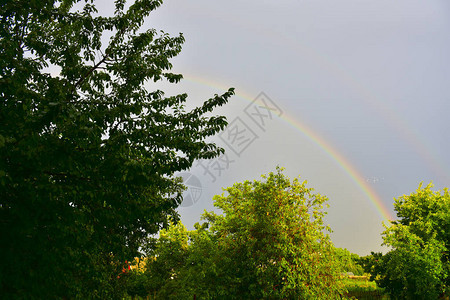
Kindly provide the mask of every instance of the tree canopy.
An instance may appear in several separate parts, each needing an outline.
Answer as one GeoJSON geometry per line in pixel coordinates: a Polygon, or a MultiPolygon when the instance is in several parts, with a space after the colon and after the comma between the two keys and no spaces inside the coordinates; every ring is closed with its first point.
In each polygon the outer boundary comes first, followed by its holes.
{"type": "Polygon", "coordinates": [[[344,290],[340,278],[340,264],[335,257],[335,250],[326,232],[328,227],[323,224],[323,207],[327,197],[312,193],[312,189],[306,187],[306,182],[301,183],[298,179],[290,180],[279,169],[277,173],[270,173],[259,180],[237,183],[225,190],[228,195],[222,194],[214,197],[214,205],[222,211],[220,215],[213,212],[206,212],[203,216],[205,223],[196,225],[196,230],[187,233],[183,225],[177,225],[162,234],[158,243],[158,252],[153,254],[154,260],[149,260],[147,273],[157,287],[153,292],[162,299],[187,299],[195,295],[202,299],[333,299],[343,294],[344,290]],[[162,284],[158,275],[165,273],[165,280],[162,284]]]}
{"type": "Polygon", "coordinates": [[[335,248],[335,254],[337,258],[340,263],[340,269],[341,273],[352,273],[357,276],[361,276],[364,274],[364,270],[361,264],[361,258],[356,254],[352,253],[348,250],[345,248],[335,248]]]}
{"type": "Polygon", "coordinates": [[[2,259],[0,278],[0,292],[8,298],[67,298],[86,296],[104,298],[118,297],[121,283],[117,276],[124,262],[138,255],[138,248],[149,235],[157,232],[166,224],[168,215],[177,218],[175,210],[181,200],[182,183],[173,176],[175,172],[189,168],[195,159],[206,159],[215,157],[224,151],[204,139],[224,129],[227,124],[225,117],[210,115],[214,108],[225,104],[233,93],[232,89],[222,95],[216,95],[190,111],[184,110],[187,94],[165,97],[161,90],[149,90],[150,83],[162,80],[177,84],[183,75],[172,73],[170,60],[180,52],[184,38],[182,34],[173,37],[153,29],[142,30],[145,17],[162,4],[162,0],[136,0],[125,10],[125,0],[114,0],[114,15],[106,17],[98,14],[94,1],[62,0],[38,0],[34,1],[2,1],[0,25],[0,182],[0,255],[2,259]]]}
{"type": "Polygon", "coordinates": [[[450,262],[449,258],[450,240],[450,195],[448,190],[438,191],[433,191],[431,183],[424,188],[421,184],[417,190],[410,195],[405,195],[395,199],[394,207],[397,213],[398,220],[393,222],[384,232],[384,243],[393,249],[386,254],[373,254],[373,257],[366,260],[366,268],[381,287],[385,287],[393,299],[436,299],[441,295],[449,293],[450,281],[450,262]]]}

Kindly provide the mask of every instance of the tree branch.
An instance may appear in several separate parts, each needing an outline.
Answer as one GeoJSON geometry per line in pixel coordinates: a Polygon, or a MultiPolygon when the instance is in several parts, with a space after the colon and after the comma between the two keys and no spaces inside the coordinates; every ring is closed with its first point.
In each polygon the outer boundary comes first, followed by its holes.
{"type": "Polygon", "coordinates": [[[96,64],[83,76],[78,80],[74,86],[74,90],[91,74],[103,63],[105,62],[108,56],[109,55],[104,55],[102,59],[96,64]]]}

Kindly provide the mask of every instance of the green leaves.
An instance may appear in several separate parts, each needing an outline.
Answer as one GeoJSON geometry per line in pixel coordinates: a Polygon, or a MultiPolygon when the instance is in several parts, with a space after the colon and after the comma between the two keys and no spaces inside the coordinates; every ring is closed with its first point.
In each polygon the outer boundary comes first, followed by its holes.
{"type": "Polygon", "coordinates": [[[450,240],[449,230],[450,198],[447,188],[442,191],[431,191],[432,185],[430,184],[425,187],[420,184],[416,192],[396,198],[394,205],[399,220],[392,223],[392,227],[387,227],[384,233],[384,243],[394,249],[374,263],[374,274],[378,275],[377,282],[381,287],[386,287],[390,294],[401,299],[436,299],[446,291],[450,283],[449,278],[450,261],[448,255],[450,240]]]}
{"type": "Polygon", "coordinates": [[[213,213],[205,213],[204,217],[210,224],[211,230],[218,237],[220,260],[228,259],[226,264],[218,264],[226,266],[222,272],[226,272],[231,280],[228,284],[230,295],[236,294],[259,298],[301,298],[334,297],[342,291],[338,279],[338,271],[331,242],[324,233],[322,204],[326,201],[326,197],[312,193],[312,189],[306,188],[306,182],[300,183],[297,178],[291,182],[279,168],[277,173],[270,173],[260,181],[237,183],[225,190],[227,195],[214,196],[215,206],[223,211],[224,216],[218,216],[213,213]]]}
{"type": "Polygon", "coordinates": [[[291,180],[282,174],[282,170],[277,168],[277,173],[270,173],[258,181],[237,183],[223,190],[228,194],[214,196],[214,205],[224,213],[220,215],[213,212],[205,212],[202,217],[207,222],[195,224],[195,230],[188,232],[182,224],[173,224],[161,233],[154,251],[150,251],[146,271],[143,275],[148,279],[149,293],[159,299],[187,299],[195,296],[202,299],[335,299],[344,293],[343,286],[339,279],[340,265],[335,256],[335,250],[324,231],[322,206],[327,198],[316,194],[297,179],[291,180]]]}
{"type": "Polygon", "coordinates": [[[124,291],[121,283],[116,280],[124,261],[139,255],[138,250],[144,240],[167,224],[168,216],[177,217],[175,209],[181,201],[182,185],[172,174],[190,167],[195,159],[212,158],[223,152],[221,148],[205,142],[206,138],[217,133],[228,124],[222,116],[208,117],[204,115],[226,103],[235,92],[231,89],[223,95],[217,95],[191,111],[184,110],[184,103],[189,100],[185,94],[165,98],[162,91],[147,91],[146,86],[149,81],[167,80],[177,84],[183,75],[171,73],[171,59],[180,53],[184,38],[182,34],[174,37],[152,29],[142,32],[140,28],[146,18],[163,1],[137,0],[125,11],[123,1],[115,0],[115,15],[110,17],[98,16],[94,1],[80,2],[76,11],[74,5],[77,1],[10,1],[1,7],[0,32],[0,122],[0,205],[1,255],[7,262],[0,273],[0,287],[8,298],[31,298],[38,294],[46,298],[100,297],[119,298],[124,291]],[[50,277],[40,277],[41,271],[50,277]]]}

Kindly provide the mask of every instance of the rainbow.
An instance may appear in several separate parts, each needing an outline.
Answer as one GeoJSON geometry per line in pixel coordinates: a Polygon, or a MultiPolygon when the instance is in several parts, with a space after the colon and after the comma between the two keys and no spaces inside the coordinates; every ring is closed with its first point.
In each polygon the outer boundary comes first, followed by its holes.
{"type": "Polygon", "coordinates": [[[280,117],[295,129],[300,131],[310,140],[314,143],[344,171],[358,187],[369,199],[372,204],[383,220],[389,223],[394,218],[383,202],[381,198],[367,182],[357,169],[334,147],[327,142],[318,134],[304,124],[287,114],[285,114],[280,117]]]}
{"type": "Polygon", "coordinates": [[[269,27],[263,29],[254,27],[255,28],[248,28],[256,33],[254,34],[263,33],[267,40],[271,40],[290,48],[297,53],[299,52],[310,60],[314,62],[316,66],[322,69],[348,87],[357,92],[361,95],[360,99],[367,105],[381,116],[391,128],[394,128],[402,139],[408,142],[424,161],[433,173],[446,182],[450,182],[450,175],[448,171],[444,169],[438,154],[428,144],[420,135],[418,132],[408,125],[404,118],[393,112],[391,108],[378,99],[383,98],[373,92],[375,91],[370,90],[361,82],[354,77],[337,64],[329,59],[326,55],[321,55],[317,49],[311,49],[308,45],[300,43],[292,37],[284,35],[282,32],[277,32],[269,27]]]}
{"type": "MultiPolygon", "coordinates": [[[[286,123],[297,131],[299,131],[322,150],[326,155],[340,167],[344,172],[368,198],[372,204],[374,208],[378,213],[383,221],[390,223],[390,221],[395,219],[383,202],[381,198],[367,182],[357,169],[351,164],[349,160],[344,157],[339,151],[310,128],[292,116],[284,112],[280,117],[286,123]]],[[[188,81],[218,89],[224,91],[228,89],[216,83],[208,81],[202,78],[189,75],[183,77],[188,81]]],[[[251,96],[245,95],[241,92],[237,91],[235,95],[251,103],[254,99],[251,96]]]]}
{"type": "MultiPolygon", "coordinates": [[[[239,24],[240,28],[249,30],[254,35],[262,35],[266,40],[290,49],[314,62],[316,67],[320,68],[330,74],[344,85],[349,87],[361,95],[360,99],[386,121],[390,128],[394,128],[401,138],[411,145],[412,149],[425,161],[430,170],[445,182],[450,182],[450,173],[442,167],[442,160],[433,148],[430,147],[424,138],[406,122],[404,118],[393,112],[391,108],[377,100],[383,97],[376,94],[338,64],[329,59],[326,55],[322,55],[318,49],[313,49],[308,45],[300,42],[292,36],[288,36],[283,32],[278,31],[270,26],[261,27],[262,24],[253,24],[237,17],[233,19],[233,23],[239,24]]],[[[204,80],[197,78],[194,81],[206,83],[204,80]]],[[[207,85],[214,86],[209,81],[207,85]]],[[[221,14],[215,15],[220,18],[221,14]]],[[[230,22],[227,18],[226,22],[230,22]]]]}

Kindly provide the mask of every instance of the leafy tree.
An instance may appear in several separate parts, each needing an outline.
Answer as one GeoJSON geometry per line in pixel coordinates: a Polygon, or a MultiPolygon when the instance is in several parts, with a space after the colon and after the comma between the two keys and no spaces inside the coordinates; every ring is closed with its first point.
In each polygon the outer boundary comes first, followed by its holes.
{"type": "Polygon", "coordinates": [[[381,267],[381,260],[383,257],[383,253],[379,252],[371,252],[371,254],[366,256],[360,257],[359,262],[360,264],[363,268],[364,272],[370,274],[370,280],[373,281],[377,278],[377,274],[380,274],[384,268],[381,267]]]}
{"type": "Polygon", "coordinates": [[[136,299],[136,297],[146,298],[149,293],[150,293],[148,285],[148,281],[147,277],[143,273],[138,270],[131,270],[128,274],[126,285],[127,294],[134,299],[136,299]]]}
{"type": "Polygon", "coordinates": [[[414,194],[397,198],[394,204],[399,219],[393,222],[391,227],[387,228],[384,233],[384,243],[393,249],[385,255],[377,254],[375,260],[368,264],[379,286],[384,287],[389,291],[393,299],[437,299],[439,295],[447,294],[450,284],[450,263],[449,258],[450,236],[450,196],[448,190],[433,192],[431,183],[424,188],[421,184],[414,194]]]}
{"type": "Polygon", "coordinates": [[[33,1],[2,1],[0,24],[0,97],[0,254],[2,261],[0,272],[0,292],[7,298],[109,298],[120,297],[123,284],[119,275],[124,261],[135,257],[142,242],[166,224],[168,215],[176,217],[175,209],[181,201],[182,183],[173,176],[175,172],[189,168],[195,159],[215,157],[224,151],[204,139],[224,129],[227,123],[224,117],[209,115],[215,107],[223,105],[233,93],[232,89],[221,96],[216,95],[191,111],[184,110],[187,94],[165,97],[161,90],[147,91],[148,84],[161,80],[178,83],[183,75],[171,73],[170,59],[179,53],[184,39],[182,35],[173,37],[155,30],[140,30],[145,18],[161,4],[162,0],[137,0],[125,10],[125,0],[114,0],[115,12],[111,17],[99,16],[93,1],[65,0],[37,0],[33,1]]]}
{"type": "Polygon", "coordinates": [[[178,297],[178,299],[182,299],[178,293],[179,291],[173,288],[180,274],[180,269],[185,266],[188,254],[188,232],[185,226],[180,222],[176,224],[171,223],[169,227],[160,231],[160,236],[156,243],[155,247],[149,252],[144,275],[147,276],[148,282],[147,286],[151,295],[157,295],[162,299],[166,299],[173,295],[178,297]]]}
{"type": "Polygon", "coordinates": [[[360,263],[360,257],[356,254],[352,253],[348,250],[344,248],[335,248],[335,253],[336,257],[340,264],[340,269],[341,273],[351,272],[355,275],[359,275],[357,276],[363,275],[364,270],[361,264],[360,263]]]}
{"type": "Polygon", "coordinates": [[[327,198],[318,194],[314,194],[312,189],[306,187],[306,182],[300,183],[297,178],[292,181],[282,173],[282,169],[278,168],[277,172],[262,176],[263,180],[250,182],[237,183],[226,189],[227,195],[214,196],[215,206],[223,211],[223,215],[218,215],[212,212],[205,213],[204,217],[209,223],[218,243],[216,263],[220,277],[226,284],[226,294],[219,295],[226,299],[238,298],[253,299],[267,298],[274,299],[332,299],[343,292],[339,277],[339,264],[334,254],[334,248],[326,232],[329,228],[323,224],[324,204],[327,198]]]}
{"type": "Polygon", "coordinates": [[[237,183],[226,189],[228,195],[214,196],[215,206],[223,211],[223,215],[205,211],[203,218],[206,222],[195,225],[195,230],[187,232],[182,224],[173,225],[163,232],[152,255],[156,258],[148,263],[146,273],[154,288],[152,295],[159,299],[187,299],[195,297],[199,299],[334,299],[343,295],[344,289],[339,275],[341,264],[336,258],[335,249],[325,232],[329,229],[323,225],[323,207],[326,197],[313,193],[311,189],[306,187],[306,182],[300,183],[297,178],[291,182],[279,168],[277,173],[270,173],[260,181],[237,183]]]}
{"type": "Polygon", "coordinates": [[[216,264],[219,256],[220,256],[217,237],[207,229],[208,225],[205,223],[202,225],[196,224],[194,231],[187,231],[182,223],[178,221],[177,225],[172,223],[167,229],[162,230],[160,236],[152,250],[148,252],[148,257],[146,266],[143,275],[147,289],[149,294],[157,299],[188,299],[193,297],[194,295],[200,299],[215,299],[219,298],[227,288],[227,280],[222,277],[218,270],[220,269],[216,264]]]}

